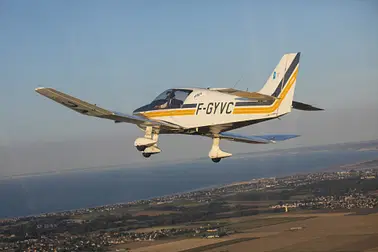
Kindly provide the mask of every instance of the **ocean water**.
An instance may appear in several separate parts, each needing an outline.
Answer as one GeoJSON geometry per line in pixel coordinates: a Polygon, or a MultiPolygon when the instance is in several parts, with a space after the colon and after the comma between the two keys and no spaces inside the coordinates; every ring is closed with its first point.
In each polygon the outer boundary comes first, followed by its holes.
{"type": "Polygon", "coordinates": [[[233,158],[223,160],[216,165],[209,160],[196,160],[191,163],[174,164],[149,167],[130,168],[126,169],[121,167],[117,168],[100,170],[89,170],[63,173],[10,179],[0,181],[0,218],[4,218],[97,206],[150,198],[160,196],[239,181],[244,181],[259,177],[282,176],[298,173],[303,173],[324,170],[331,166],[351,163],[378,158],[378,151],[332,150],[333,151],[313,152],[301,151],[297,153],[286,152],[275,154],[234,156],[233,158]]]}

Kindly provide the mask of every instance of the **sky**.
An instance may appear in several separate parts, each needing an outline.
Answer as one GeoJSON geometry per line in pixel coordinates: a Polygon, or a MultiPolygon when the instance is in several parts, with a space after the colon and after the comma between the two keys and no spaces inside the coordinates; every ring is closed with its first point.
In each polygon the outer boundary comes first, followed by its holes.
{"type": "Polygon", "coordinates": [[[232,87],[240,79],[237,88],[258,91],[285,52],[302,52],[295,95],[296,100],[325,108],[325,112],[305,112],[295,111],[283,119],[248,127],[237,131],[246,134],[279,133],[301,134],[300,138],[277,145],[264,147],[232,143],[222,143],[226,151],[234,153],[260,150],[353,141],[378,139],[378,28],[378,4],[375,0],[321,1],[229,1],[223,0],[163,1],[110,1],[88,0],[49,1],[3,0],[0,5],[0,176],[33,172],[79,168],[98,165],[164,162],[207,156],[211,143],[210,139],[182,136],[160,136],[162,153],[145,161],[133,146],[134,139],[144,134],[133,125],[112,123],[111,121],[82,116],[37,94],[34,90],[38,86],[52,87],[108,109],[130,113],[136,108],[148,103],[164,90],[173,87],[232,87]]]}

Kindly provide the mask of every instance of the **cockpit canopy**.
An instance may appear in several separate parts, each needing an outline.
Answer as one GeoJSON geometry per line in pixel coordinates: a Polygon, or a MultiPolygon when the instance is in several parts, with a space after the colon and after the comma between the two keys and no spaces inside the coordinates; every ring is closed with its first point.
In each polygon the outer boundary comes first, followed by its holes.
{"type": "Polygon", "coordinates": [[[151,110],[167,109],[180,108],[182,107],[186,99],[190,94],[193,90],[183,89],[168,89],[155,98],[151,103],[140,108],[134,111],[135,112],[139,112],[151,110]]]}

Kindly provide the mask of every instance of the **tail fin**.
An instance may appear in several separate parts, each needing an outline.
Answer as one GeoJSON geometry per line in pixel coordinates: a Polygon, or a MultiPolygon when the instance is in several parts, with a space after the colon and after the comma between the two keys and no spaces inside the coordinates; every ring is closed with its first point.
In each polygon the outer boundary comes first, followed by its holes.
{"type": "Polygon", "coordinates": [[[280,61],[259,93],[272,96],[278,98],[279,105],[276,112],[280,115],[285,114],[291,111],[296,81],[299,65],[300,56],[300,52],[296,53],[291,53],[283,55],[280,61]]]}

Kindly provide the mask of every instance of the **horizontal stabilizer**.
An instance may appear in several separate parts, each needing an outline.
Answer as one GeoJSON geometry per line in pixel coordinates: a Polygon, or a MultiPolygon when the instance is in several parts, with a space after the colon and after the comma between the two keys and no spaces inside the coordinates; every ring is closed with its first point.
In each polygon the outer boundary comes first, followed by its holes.
{"type": "Polygon", "coordinates": [[[308,111],[321,111],[325,109],[318,108],[311,105],[295,101],[293,101],[292,104],[292,106],[294,109],[308,111]]]}
{"type": "Polygon", "coordinates": [[[148,119],[144,117],[140,116],[130,115],[124,114],[117,112],[111,111],[97,106],[97,105],[86,102],[74,97],[56,90],[52,88],[47,88],[41,87],[34,90],[37,91],[36,92],[64,106],[68,108],[84,115],[97,117],[100,118],[112,120],[116,122],[122,122],[148,126],[160,126],[165,127],[171,129],[176,129],[180,128],[179,126],[166,122],[148,119]]]}
{"type": "Polygon", "coordinates": [[[224,132],[219,134],[220,139],[224,139],[232,141],[248,143],[255,144],[265,144],[274,143],[278,141],[282,141],[294,138],[299,137],[299,135],[269,135],[249,136],[245,136],[231,133],[227,132],[224,132]]]}

